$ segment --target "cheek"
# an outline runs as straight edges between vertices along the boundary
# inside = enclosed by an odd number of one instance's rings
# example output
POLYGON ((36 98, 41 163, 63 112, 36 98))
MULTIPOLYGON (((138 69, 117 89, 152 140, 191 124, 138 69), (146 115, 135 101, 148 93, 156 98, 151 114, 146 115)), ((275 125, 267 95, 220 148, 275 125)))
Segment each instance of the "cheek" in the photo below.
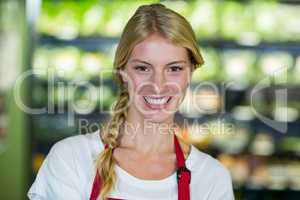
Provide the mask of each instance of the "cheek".
POLYGON ((188 86, 189 86, 188 77, 186 76, 182 76, 178 77, 175 77, 171 80, 168 82, 171 83, 174 93, 179 94, 177 95, 182 96, 185 92, 188 86))
POLYGON ((137 93, 137 92, 141 90, 142 87, 145 82, 146 81, 142 78, 138 76, 133 76, 132 78, 131 76, 129 87, 130 92, 132 95, 137 93))

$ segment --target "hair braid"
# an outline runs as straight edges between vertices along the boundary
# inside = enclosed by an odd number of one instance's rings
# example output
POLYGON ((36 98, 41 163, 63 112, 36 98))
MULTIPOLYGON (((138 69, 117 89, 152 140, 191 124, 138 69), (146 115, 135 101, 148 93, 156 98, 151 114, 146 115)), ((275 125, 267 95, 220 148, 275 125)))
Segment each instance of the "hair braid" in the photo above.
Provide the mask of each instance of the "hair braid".
POLYGON ((127 104, 129 100, 129 95, 127 91, 123 90, 119 96, 113 109, 113 114, 110 120, 103 129, 100 133, 102 137, 103 143, 108 145, 110 147, 101 152, 97 161, 97 169, 101 177, 102 183, 101 191, 98 197, 99 200, 105 199, 106 195, 112 190, 116 179, 115 170, 114 172, 115 161, 113 158, 113 148, 117 146, 117 140, 119 132, 120 127, 126 120, 128 107, 127 104))

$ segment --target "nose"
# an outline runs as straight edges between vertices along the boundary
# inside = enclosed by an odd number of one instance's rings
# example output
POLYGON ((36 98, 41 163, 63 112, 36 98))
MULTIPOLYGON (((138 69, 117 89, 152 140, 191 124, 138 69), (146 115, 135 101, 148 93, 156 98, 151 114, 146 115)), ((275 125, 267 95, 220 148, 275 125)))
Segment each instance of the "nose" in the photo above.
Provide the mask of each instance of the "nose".
POLYGON ((160 90, 156 92, 161 92, 163 89, 166 83, 165 82, 165 76, 163 72, 160 71, 153 74, 153 83, 155 86, 156 90, 160 90))

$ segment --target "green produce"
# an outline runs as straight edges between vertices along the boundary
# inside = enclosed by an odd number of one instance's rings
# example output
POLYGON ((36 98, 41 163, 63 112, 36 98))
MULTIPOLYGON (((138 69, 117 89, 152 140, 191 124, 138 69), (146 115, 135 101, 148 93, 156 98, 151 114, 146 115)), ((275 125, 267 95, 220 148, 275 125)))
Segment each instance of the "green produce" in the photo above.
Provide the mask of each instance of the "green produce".
POLYGON ((300 11, 300 5, 288 5, 280 4, 278 11, 279 19, 279 27, 277 30, 280 34, 280 39, 283 41, 295 41, 299 42, 300 40, 300 14, 299 9, 300 11))
POLYGON ((80 50, 74 47, 67 47, 65 48, 61 48, 55 49, 51 52, 50 59, 51 60, 50 67, 54 69, 55 71, 55 75, 62 78, 70 80, 76 77, 78 77, 79 78, 83 76, 79 73, 77 73, 79 68, 80 56, 80 50))
POLYGON ((39 19, 37 24, 37 28, 40 32, 52 35, 62 39, 73 39, 79 36, 80 22, 82 15, 84 11, 83 8, 85 8, 84 4, 78 6, 78 2, 72 1, 61 1, 54 3, 51 1, 45 1, 42 5, 41 15, 39 19))
POLYGON ((281 140, 280 139, 279 146, 280 150, 284 151, 293 152, 299 155, 300 155, 300 138, 298 137, 286 137, 281 140))
POLYGON ((267 78, 270 79, 273 83, 278 84, 286 84, 292 81, 292 74, 293 57, 287 52, 272 52, 268 53, 263 53, 259 61, 259 65, 260 69, 264 75, 267 75, 263 78, 267 78))
POLYGON ((73 97, 72 101, 73 105, 72 105, 76 112, 82 114, 90 114, 97 108, 98 98, 98 92, 96 87, 94 87, 87 85, 85 85, 90 87, 80 87, 80 85, 77 85, 79 86, 73 88, 73 93, 72 97, 73 97))
POLYGON ((300 84, 300 78, 299 73, 300 75, 300 55, 296 58, 295 63, 295 65, 293 71, 293 76, 292 80, 293 78, 293 83, 298 84, 300 84))
POLYGON ((223 71, 220 66, 221 66, 219 58, 218 53, 215 49, 209 48, 202 48, 201 51, 205 63, 193 73, 192 82, 196 83, 202 81, 209 81, 207 80, 214 81, 219 81, 223 79, 223 71))
POLYGON ((32 95, 33 107, 35 107, 39 108, 48 104, 48 98, 47 89, 40 84, 38 84, 34 86, 32 90, 32 94, 30 95, 32 95))
POLYGON ((223 52, 221 57, 224 68, 226 80, 237 84, 242 87, 246 87, 247 86, 252 82, 254 82, 253 78, 257 77, 257 74, 254 65, 256 60, 256 56, 255 52, 242 50, 230 50, 232 51, 227 51, 223 52))
POLYGON ((99 97, 98 101, 99 99, 100 108, 110 108, 116 99, 116 97, 112 90, 112 88, 109 88, 111 87, 105 85, 101 85, 98 89, 99 97))
POLYGON ((213 38, 217 37, 218 29, 218 5, 216 1, 209 1, 206 0, 202 1, 198 1, 190 2, 190 9, 188 10, 191 14, 188 13, 185 15, 192 26, 196 34, 200 39, 207 38, 213 38))
MULTIPOLYGON (((52 103, 52 105, 54 105, 61 109, 62 110, 64 110, 64 106, 66 106, 69 99, 68 100, 70 93, 71 95, 69 88, 70 90, 69 86, 65 85, 66 84, 58 86, 55 83, 54 89, 53 87, 53 95, 51 95, 48 97, 48 101, 52 103)), ((50 94, 49 92, 52 92, 52 91, 48 91, 48 92, 50 94)))
POLYGON ((255 3, 255 16, 256 28, 257 32, 261 34, 264 40, 269 41, 300 41, 300 24, 299 19, 300 15, 299 11, 300 7, 299 5, 295 5, 279 4, 274 2, 268 1, 263 2, 255 3))
POLYGON ((263 156, 271 155, 274 153, 275 149, 275 142, 273 137, 270 133, 262 132, 261 132, 256 134, 249 148, 250 148, 249 151, 254 154, 257 155, 265 155, 263 156))
POLYGON ((95 78, 99 78, 100 73, 101 69, 103 66, 103 58, 98 54, 100 53, 84 53, 81 58, 80 65, 80 71, 77 72, 79 73, 81 72, 87 79, 91 79, 95 77, 95 78))
POLYGON ((101 28, 99 33, 102 35, 109 36, 120 36, 122 31, 130 17, 131 17, 139 6, 145 4, 149 4, 155 2, 159 2, 157 1, 143 0, 141 1, 128 1, 125 3, 122 1, 112 1, 102 2, 101 5, 106 7, 105 8, 105 12, 104 16, 105 24, 101 28))
POLYGON ((49 50, 45 48, 37 48, 34 53, 33 57, 33 61, 32 65, 33 72, 35 76, 40 78, 44 80, 47 80, 48 68, 50 67, 49 64, 50 60, 49 59, 49 50))
POLYGON ((253 5, 255 9, 253 10, 254 14, 255 29, 261 36, 263 40, 268 41, 274 41, 279 38, 278 34, 280 29, 282 29, 282 27, 278 26, 278 14, 277 16, 278 10, 278 3, 270 1, 258 1, 253 4, 253 5))
POLYGON ((88 36, 97 35, 99 30, 101 30, 101 27, 103 27, 105 22, 105 7, 98 4, 94 4, 89 8, 87 10, 84 14, 83 16, 81 25, 80 30, 81 35, 86 36, 88 36))
POLYGON ((220 21, 221 35, 223 38, 230 39, 239 40, 244 37, 250 33, 252 33, 255 31, 254 26, 254 21, 252 7, 248 6, 246 6, 243 4, 238 2, 230 1, 224 1, 221 5, 222 10, 221 11, 220 21))
POLYGON ((179 13, 184 16, 188 16, 189 15, 191 11, 193 6, 192 7, 193 2, 179 1, 172 1, 166 0, 168 1, 157 1, 169 8, 179 13))

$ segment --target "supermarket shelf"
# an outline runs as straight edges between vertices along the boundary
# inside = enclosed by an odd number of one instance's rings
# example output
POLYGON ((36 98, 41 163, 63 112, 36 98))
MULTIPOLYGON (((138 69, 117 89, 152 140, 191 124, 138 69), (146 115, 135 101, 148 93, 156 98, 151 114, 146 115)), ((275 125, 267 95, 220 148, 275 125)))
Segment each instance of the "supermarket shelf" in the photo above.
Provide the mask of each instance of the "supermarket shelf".
POLYGON ((276 51, 280 50, 284 51, 288 51, 292 53, 299 53, 300 51, 300 42, 267 42, 263 41, 256 45, 248 45, 239 43, 233 40, 227 40, 217 39, 215 40, 199 40, 199 45, 205 47, 211 47, 219 49, 239 49, 258 50, 264 51, 269 50, 276 51))
POLYGON ((292 200, 298 200, 300 195, 300 191, 298 190, 294 190, 286 189, 282 190, 266 189, 253 189, 245 187, 241 188, 234 189, 236 196, 235 198, 238 200, 241 199, 254 200, 258 199, 271 200, 287 200, 285 199, 292 200))
MULTIPOLYGON (((81 81, 86 81, 94 86, 97 86, 106 85, 111 87, 112 91, 117 91, 118 85, 117 87, 116 81, 110 78, 105 78, 101 79, 99 75, 99 78, 97 78, 86 80, 80 80, 76 81, 76 79, 72 80, 69 80, 57 77, 54 77, 52 85, 55 87, 58 83, 63 85, 66 86, 71 84, 75 85, 81 83, 81 81)), ((49 83, 47 80, 36 76, 32 76, 31 79, 34 85, 39 85, 43 87, 48 87, 49 83)))
MULTIPOLYGON (((226 93, 220 98, 225 98, 225 114, 218 113, 211 115, 205 115, 193 118, 188 118, 179 114, 175 116, 178 120, 186 119, 191 123, 198 122, 199 124, 211 121, 215 118, 223 119, 234 124, 238 127, 242 127, 247 129, 248 140, 244 142, 242 150, 228 155, 232 157, 246 156, 250 160, 265 160, 267 165, 275 161, 280 161, 291 162, 300 161, 299 149, 295 150, 295 143, 299 145, 300 139, 299 131, 300 129, 300 118, 298 117, 297 121, 287 123, 288 129, 286 134, 281 133, 273 129, 258 119, 244 120, 237 120, 233 115, 233 108, 239 105, 243 106, 249 104, 249 96, 254 86, 250 84, 250 86, 243 88, 226 88, 226 93), (257 155, 249 150, 251 145, 259 133, 270 135, 275 148, 272 154, 266 155, 257 155), (286 139, 292 139, 292 143, 290 140, 284 144, 294 143, 292 147, 283 145, 282 141, 287 141, 286 139)), ((69 136, 73 136, 93 131, 97 128, 97 124, 99 124, 106 120, 109 116, 100 112, 100 108, 97 108, 88 114, 71 113, 74 124, 70 125, 68 121, 70 114, 66 112, 59 114, 58 105, 54 105, 54 114, 48 113, 36 115, 30 115, 31 122, 34 126, 31 127, 33 147, 31 153, 34 155, 40 153, 46 156, 54 143, 69 136), (86 127, 80 127, 79 120, 83 120, 82 125, 86 127)), ((36 38, 35 45, 35 49, 42 48, 51 49, 72 47, 84 51, 83 54, 90 52, 111 55, 120 38, 118 37, 108 37, 99 35, 80 37, 69 40, 61 39, 47 34, 35 33, 36 38)), ((264 53, 272 53, 278 51, 282 51, 286 52, 296 60, 296 57, 300 55, 300 41, 288 42, 290 41, 279 41, 273 42, 261 41, 260 43, 230 40, 219 38, 214 39, 202 39, 198 41, 200 47, 208 48, 212 48, 218 53, 222 53, 229 50, 249 50, 254 51, 258 57, 264 53)), ((285 199, 294 200, 299 199, 300 194, 300 190, 291 190, 291 186, 289 182, 287 185, 278 190, 267 188, 252 188, 246 184, 241 187, 234 187, 235 199, 240 200, 251 200, 264 199, 281 200, 285 199)), ((288 103, 292 102, 291 106, 296 104, 298 112, 300 112, 299 104, 295 103, 300 102, 300 85, 289 85, 293 83, 289 82, 285 85, 272 85, 260 91, 261 99, 258 98, 263 108, 263 112, 271 115, 271 105, 274 101, 275 92, 279 89, 287 89, 287 95, 288 103)), ((48 94, 46 94, 49 86, 47 80, 45 80, 34 77, 32 81, 33 89, 34 93, 33 97, 38 97, 30 104, 40 107, 47 107, 48 94)), ((102 81, 96 77, 92 80, 86 80, 97 88, 100 86, 108 86, 114 95, 119 90, 115 82, 109 78, 102 81)), ((218 146, 209 145, 205 150, 211 155, 217 157, 221 154, 226 154, 225 149, 218 146)), ((65 86, 72 84, 70 80, 55 78, 54 87, 61 83, 65 86)), ((300 5, 300 0, 277 0, 278 3, 294 5, 300 5)), ((84 91, 85 87, 78 87, 78 95, 80 99, 81 91, 84 91)), ((64 110, 69 111, 69 105, 67 101, 63 106, 64 110)), ((252 0, 237 0, 245 4, 251 3, 252 0)), ((48 55, 53 51, 47 51, 48 55)), ((219 90, 222 96, 223 90, 219 90)), ((236 161, 234 164, 239 165, 236 161)), ((267 37, 262 35, 260 37, 267 37)))
MULTIPOLYGON (((284 89, 286 89, 287 93, 287 98, 290 102, 291 100, 296 101, 300 101, 300 85, 272 85, 271 87, 267 87, 267 88, 262 90, 261 92, 265 92, 265 95, 270 97, 274 97, 275 92, 284 89)), ((250 91, 252 89, 251 87, 250 91)))
MULTIPOLYGON (((96 131, 104 120, 108 119, 108 115, 99 114, 97 115, 88 115, 82 116, 76 115, 74 119, 75 125, 71 126, 67 124, 66 114, 65 116, 54 114, 41 116, 41 115, 33 117, 33 121, 40 124, 33 129, 33 135, 37 143, 42 143, 42 147, 45 147, 45 151, 42 153, 47 153, 47 150, 56 142, 67 137, 96 131)), ((282 161, 291 160, 300 160, 300 155, 298 151, 294 150, 289 151, 280 149, 278 143, 282 140, 271 134, 274 139, 275 151, 269 154, 257 154, 250 151, 250 146, 254 140, 256 133, 250 131, 253 136, 245 143, 245 147, 240 151, 232 153, 224 151, 217 146, 210 145, 204 149, 196 143, 193 144, 202 151, 207 153, 216 158, 221 154, 226 154, 234 157, 237 156, 241 156, 255 159, 259 158, 266 159, 277 159, 282 161)), ((292 136, 288 133, 283 135, 286 137, 290 137, 292 136)), ((299 137, 299 135, 294 135, 295 137, 299 137)), ((299 123, 297 126, 299 127, 299 123)))
MULTIPOLYGON (((228 87, 224 86, 224 83, 216 81, 212 83, 218 87, 218 88, 221 93, 225 89, 224 93, 226 96, 226 98, 230 98, 231 99, 236 97, 241 99, 245 98, 253 92, 256 92, 265 96, 273 99, 276 91, 279 91, 286 90, 287 98, 290 101, 300 101, 300 85, 285 83, 287 84, 271 84, 267 86, 267 85, 258 90, 255 89, 256 85, 254 84, 250 84, 249 86, 241 88, 228 87)), ((196 83, 191 83, 191 89, 196 88, 197 88, 198 84, 196 83)), ((238 82, 236 82, 236 85, 238 85, 238 82)), ((198 82, 201 83, 201 81, 198 82)))
POLYGON ((274 138, 279 140, 287 136, 291 136, 300 137, 299 133, 300 127, 300 119, 297 120, 292 122, 278 122, 273 121, 276 123, 286 123, 287 127, 287 131, 286 133, 282 133, 271 127, 262 121, 260 119, 256 118, 249 120, 238 120, 234 118, 231 112, 230 112, 223 113, 219 113, 207 115, 204 115, 198 118, 188 118, 180 114, 177 116, 187 119, 190 124, 197 122, 200 123, 205 123, 215 119, 222 120, 225 122, 231 123, 238 126, 242 126, 247 125, 253 134, 261 132, 271 133, 274 138))
POLYGON ((46 143, 52 143, 60 140, 66 137, 80 134, 84 134, 93 130, 99 129, 94 125, 101 123, 100 122, 106 120, 109 114, 103 114, 100 112, 94 111, 96 112, 86 115, 78 114, 75 112, 69 110, 62 113, 47 113, 30 115, 31 120, 37 125, 33 128, 33 136, 39 141, 46 143), (93 129, 87 131, 84 129, 88 127, 93 129), (82 122, 78 121, 82 119, 82 122))
MULTIPOLYGON (((281 89, 286 89, 289 101, 290 100, 299 100, 300 102, 300 85, 292 85, 287 83, 287 84, 276 85, 276 84, 271 85, 268 87, 263 88, 259 91, 264 93, 268 96, 272 96, 273 95, 275 91, 277 91, 281 89)), ((95 86, 100 86, 101 84, 105 85, 110 86, 113 91, 116 91, 118 88, 118 84, 117 86, 116 81, 110 78, 102 79, 100 77, 95 79, 85 80, 87 81, 91 84, 95 86)), ((240 95, 246 95, 250 93, 256 85, 251 85, 245 88, 235 88, 227 87, 225 92, 229 91, 228 96, 232 96, 233 93, 237 93, 240 95)), ((48 87, 48 81, 45 79, 35 76, 34 76, 30 78, 32 80, 34 84, 40 85, 44 87, 48 87)), ((55 77, 54 80, 54 85, 58 83, 60 83, 66 85, 70 84, 71 81, 66 79, 55 77)), ((218 87, 224 87, 224 83, 216 81, 212 82, 218 87)), ((193 83, 192 81, 191 85, 191 89, 197 88, 198 84, 197 82, 193 83)), ((72 80, 73 84, 77 84, 75 80, 72 80)), ((201 81, 198 82, 201 83, 201 81)))
MULTIPOLYGON (((261 155, 255 154, 250 152, 246 149, 241 152, 235 153, 227 153, 222 151, 218 149, 209 147, 210 148, 204 149, 198 148, 202 151, 211 155, 212 157, 216 158, 219 156, 217 155, 224 154, 229 155, 234 157, 238 156, 239 157, 244 157, 251 158, 249 157, 256 158, 261 158, 265 159, 272 158, 280 159, 281 161, 292 160, 300 160, 300 154, 298 154, 294 152, 288 151, 284 151, 276 150, 274 153, 266 155, 261 155)), ((199 147, 196 144, 197 148, 199 147)))
MULTIPOLYGON (((280 140, 285 137, 288 136, 296 137, 300 137, 298 130, 300 130, 300 121, 288 122, 287 124, 288 130, 286 133, 282 133, 276 130, 264 123, 258 119, 248 120, 250 121, 244 121, 236 120, 231 117, 231 113, 223 114, 206 115, 198 118, 188 118, 179 113, 176 113, 175 120, 186 119, 188 124, 196 123, 201 124, 217 119, 232 123, 236 125, 247 124, 252 133, 254 137, 255 133, 264 132, 271 134, 274 138, 280 140)), ((33 120, 37 120, 38 124, 43 124, 42 128, 46 128, 53 129, 57 127, 62 129, 69 126, 63 122, 67 122, 68 114, 71 113, 47 113, 32 115, 31 116, 33 120), (56 122, 60 122, 61 126, 57 126, 56 122), (48 120, 57 120, 52 123, 48 120)), ((94 112, 88 114, 84 114, 72 113, 70 114, 74 114, 74 120, 82 119, 86 119, 90 123, 96 122, 100 122, 106 120, 110 115, 104 113, 99 110, 95 110, 94 112)))
POLYGON ((97 51, 110 52, 112 47, 118 43, 119 39, 120 38, 110 37, 81 37, 76 39, 70 40, 63 40, 52 36, 46 35, 40 35, 37 43, 40 45, 45 45, 55 47, 59 47, 74 46, 86 51, 97 51))
POLYGON ((296 5, 300 5, 300 0, 279 0, 279 3, 288 4, 296 5))
MULTIPOLYGON (((83 50, 88 51, 100 51, 109 52, 112 46, 116 45, 120 39, 117 37, 103 37, 99 36, 87 37, 80 37, 75 39, 69 40, 65 40, 59 39, 55 37, 47 35, 40 35, 38 40, 38 44, 42 46, 44 45, 56 47, 75 46, 83 50)), ((262 42, 257 45, 251 45, 241 44, 233 40, 213 39, 215 40, 199 40, 199 45, 203 47, 211 47, 221 49, 241 49, 264 50, 268 50, 277 51, 279 50, 288 51, 292 53, 300 53, 300 42, 262 42)))
MULTIPOLYGON (((258 92, 263 101, 262 103, 266 104, 263 111, 257 106, 258 112, 262 113, 265 115, 271 115, 268 110, 272 108, 271 104, 275 102, 274 101, 275 94, 278 89, 286 89, 288 102, 296 102, 300 101, 300 86, 282 85, 273 85, 258 92)), ((245 106, 250 105, 250 95, 253 88, 251 85, 250 87, 240 90, 229 88, 228 87, 226 92, 225 90, 224 97, 221 90, 220 98, 224 98, 225 105, 224 106, 226 112, 230 113, 235 106, 239 105, 243 105, 245 106)), ((38 91, 42 90, 46 96, 42 98, 36 96, 37 100, 33 99, 32 105, 39 107, 43 106, 47 106, 47 96, 48 84, 47 80, 41 79, 37 77, 33 77, 33 81, 34 85, 39 85, 38 91)), ((89 80, 91 84, 97 87, 101 85, 111 89, 113 95, 117 95, 118 87, 116 83, 111 79, 106 79, 102 82, 98 79, 96 80, 89 80)), ((288 126, 290 127, 292 133, 296 135, 298 131, 292 131, 295 129, 300 128, 296 126, 300 123, 298 118, 298 121, 288 122, 288 126)), ((57 83, 64 83, 65 87, 69 84, 68 80, 60 79, 56 79, 53 85, 54 89, 57 85, 57 83)), ((209 115, 197 118, 201 122, 210 118, 219 117, 219 113, 217 113, 217 116, 209 115)), ((257 127, 257 129, 267 129, 263 126, 264 125, 260 126, 259 120, 258 122, 252 122, 254 127, 257 127)), ((75 88, 83 91, 87 88, 83 87, 75 88)), ((193 118, 184 117, 187 119, 193 121, 193 118)), ((66 101, 68 99, 61 99, 62 101, 66 101)), ((269 132, 273 130, 265 130, 269 132)), ((300 109, 298 107, 294 109, 300 109)), ((65 110, 69 110, 66 107, 65 110)), ((193 86, 191 88, 193 91, 193 86)), ((268 116, 271 118, 273 116, 268 116)), ((100 99, 97 100, 100 102, 100 99)), ((102 102, 106 105, 106 103, 102 102)))

